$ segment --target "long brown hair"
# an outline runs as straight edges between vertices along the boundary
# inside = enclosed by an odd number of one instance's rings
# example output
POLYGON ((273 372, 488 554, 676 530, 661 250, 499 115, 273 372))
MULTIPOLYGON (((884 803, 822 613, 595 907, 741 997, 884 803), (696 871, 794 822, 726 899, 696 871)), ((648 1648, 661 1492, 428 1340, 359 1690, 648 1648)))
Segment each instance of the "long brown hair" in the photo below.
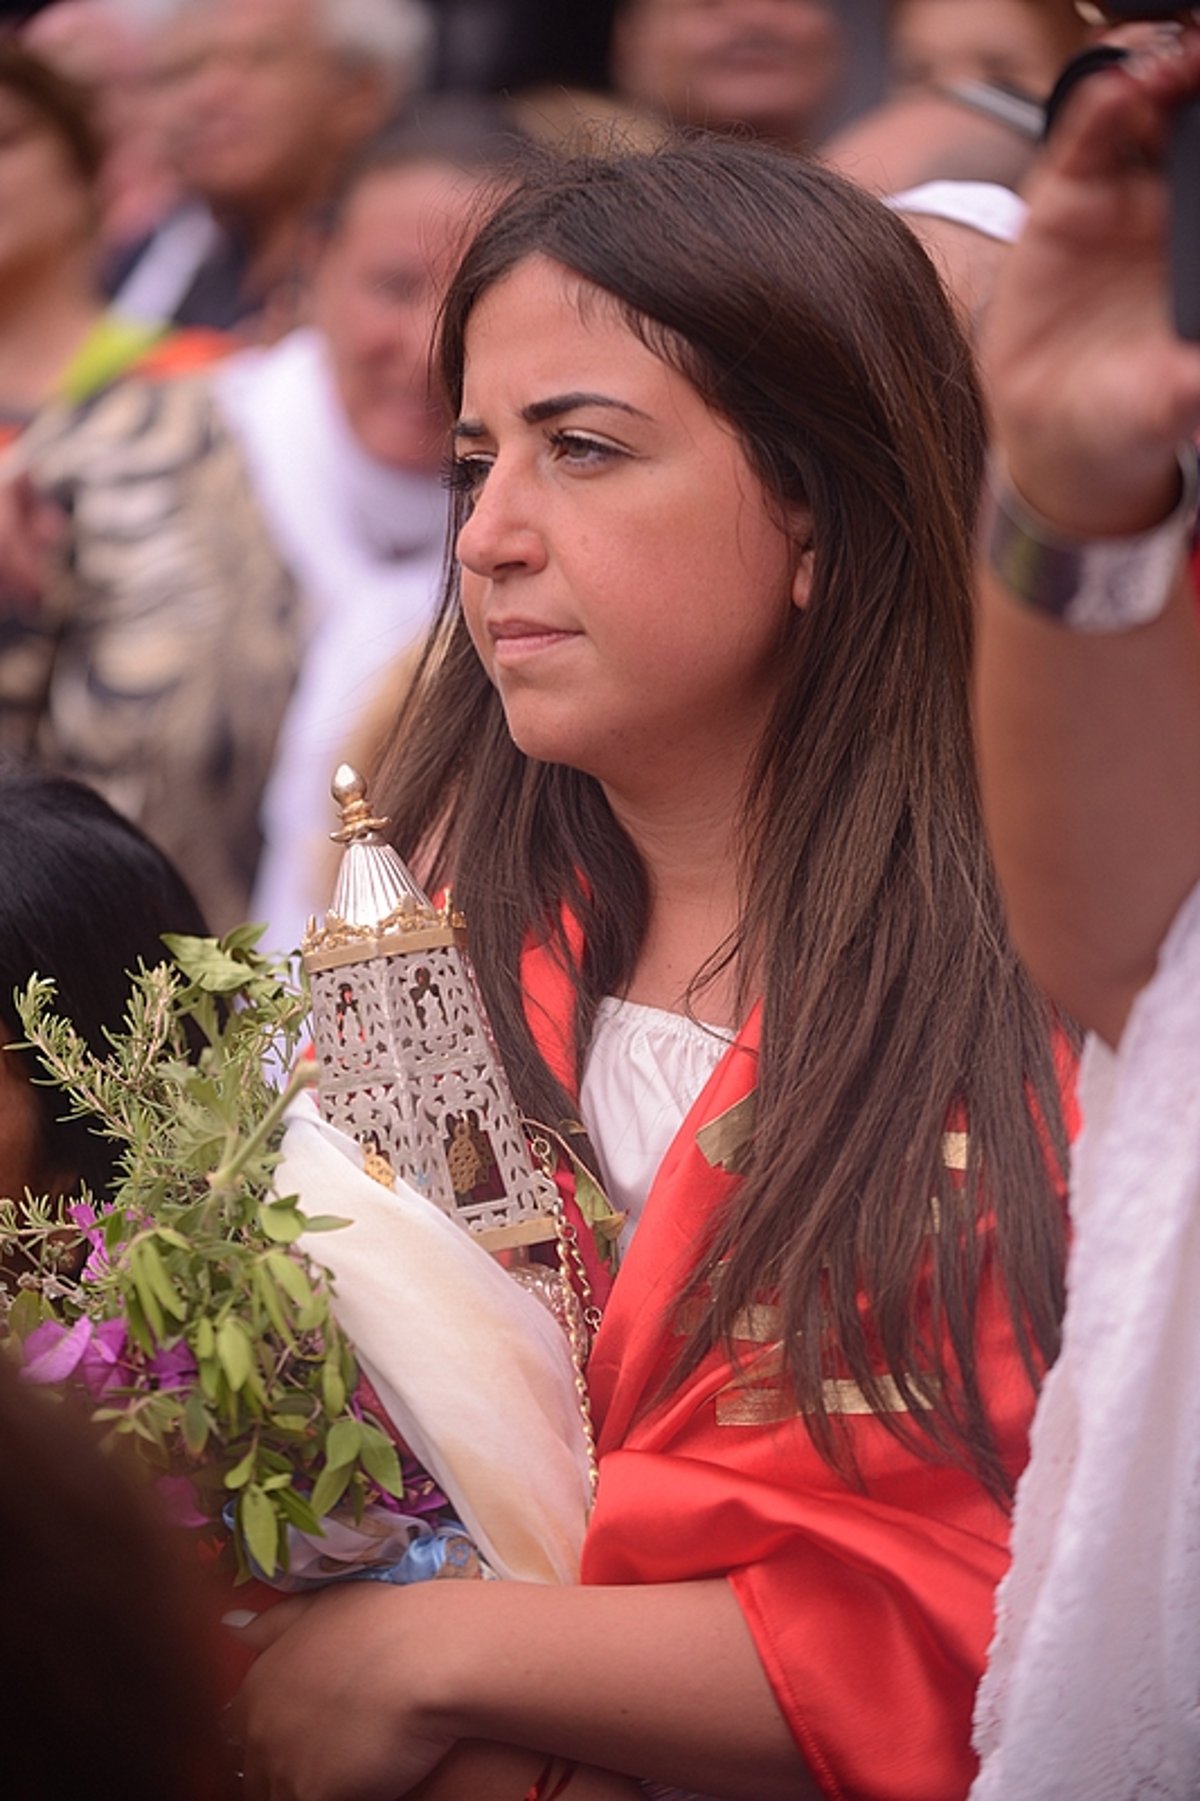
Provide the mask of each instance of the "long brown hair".
MULTIPOLYGON (((978 1379, 972 1316, 985 1250, 975 1222, 984 1203, 995 1212, 994 1246, 1030 1375, 1055 1354, 1062 1300, 1063 1230, 1048 1164, 1066 1157, 1048 1014, 1010 950, 979 816, 969 727, 970 537, 983 451, 981 406, 967 350, 929 262, 907 230, 881 206, 815 163, 752 145, 714 139, 680 143, 650 155, 550 165, 502 204, 471 247, 448 296, 441 339, 441 372, 454 403, 461 395, 466 330, 477 299, 523 259, 541 252, 615 298, 634 333, 683 373, 734 428, 770 496, 810 509, 815 559, 810 601, 790 622, 783 680, 745 800, 744 913, 730 956, 765 1001, 754 1133, 748 1168, 697 1267, 696 1289, 725 1265, 675 1378, 731 1333, 738 1312, 766 1290, 778 1296, 789 1373, 821 1454, 846 1469, 849 1450, 822 1402, 827 1377, 849 1374, 890 1429, 930 1454, 968 1462, 996 1494, 1007 1486, 978 1379), (946 1170, 942 1138, 957 1107, 971 1126, 965 1188, 946 1170), (885 1371, 912 1406, 907 1416, 887 1411, 885 1371)), ((464 629, 453 568, 437 628, 403 716, 384 796, 402 854, 424 853, 453 881, 513 1088, 528 1114, 557 1122, 576 1108, 539 1057, 523 1013, 518 962, 529 933, 560 945, 564 905, 585 931, 574 1023, 581 1066, 601 996, 624 991, 636 965, 649 911, 645 869, 592 777, 520 754, 464 629)))

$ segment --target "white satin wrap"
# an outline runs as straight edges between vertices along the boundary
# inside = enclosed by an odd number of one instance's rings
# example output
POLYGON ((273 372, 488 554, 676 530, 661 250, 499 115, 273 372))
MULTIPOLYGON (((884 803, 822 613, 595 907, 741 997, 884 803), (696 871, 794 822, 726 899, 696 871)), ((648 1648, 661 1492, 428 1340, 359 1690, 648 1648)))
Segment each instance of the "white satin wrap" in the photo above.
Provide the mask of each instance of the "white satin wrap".
POLYGON ((299 1100, 289 1121, 275 1187, 280 1195, 299 1194, 305 1213, 336 1215, 353 1221, 346 1229, 303 1235, 298 1246, 330 1272, 335 1282, 334 1311, 398 1432, 449 1498, 483 1555, 497 1573, 509 1579, 564 1583, 576 1580, 588 1501, 588 1461, 567 1340, 550 1313, 437 1207, 403 1183, 392 1193, 363 1173, 361 1154, 353 1141, 321 1120, 310 1096, 299 1100))

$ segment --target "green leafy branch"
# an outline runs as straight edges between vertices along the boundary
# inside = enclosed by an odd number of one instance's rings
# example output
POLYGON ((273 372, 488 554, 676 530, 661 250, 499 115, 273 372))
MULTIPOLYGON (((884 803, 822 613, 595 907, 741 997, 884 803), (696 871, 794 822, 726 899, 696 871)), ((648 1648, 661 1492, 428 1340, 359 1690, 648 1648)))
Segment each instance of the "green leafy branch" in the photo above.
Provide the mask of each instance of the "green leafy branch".
POLYGON ((296 1248, 301 1233, 336 1229, 345 1221, 304 1216, 297 1199, 274 1191, 285 1112, 310 1075, 296 1060, 309 1004, 287 967, 258 954, 259 928, 243 927, 223 939, 167 938, 173 962, 135 975, 125 1024, 97 1057, 55 1009, 53 985, 35 977, 17 1000, 23 1030, 69 1110, 118 1143, 118 1175, 109 1196, 0 1201, 0 1330, 35 1361, 40 1341, 87 1345, 70 1379, 92 1393, 95 1416, 117 1437, 128 1439, 155 1475, 188 1477, 199 1517, 215 1527, 232 1514, 232 1541, 240 1573, 286 1569, 288 1526, 316 1534, 323 1517, 341 1505, 358 1515, 371 1497, 403 1494, 399 1459, 389 1435, 356 1406, 357 1362, 331 1310, 329 1277, 296 1248), (280 1087, 270 1070, 294 1070, 280 1087))

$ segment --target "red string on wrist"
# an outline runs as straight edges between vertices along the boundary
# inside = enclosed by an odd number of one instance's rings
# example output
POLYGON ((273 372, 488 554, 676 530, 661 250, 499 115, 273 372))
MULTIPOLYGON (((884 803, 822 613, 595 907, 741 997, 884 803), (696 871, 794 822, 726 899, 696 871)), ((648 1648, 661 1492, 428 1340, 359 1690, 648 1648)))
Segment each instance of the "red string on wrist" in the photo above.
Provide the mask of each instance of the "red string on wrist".
POLYGON ((566 1791, 579 1767, 576 1762, 562 1760, 552 1756, 547 1761, 536 1780, 525 1793, 524 1801, 557 1801, 566 1791))

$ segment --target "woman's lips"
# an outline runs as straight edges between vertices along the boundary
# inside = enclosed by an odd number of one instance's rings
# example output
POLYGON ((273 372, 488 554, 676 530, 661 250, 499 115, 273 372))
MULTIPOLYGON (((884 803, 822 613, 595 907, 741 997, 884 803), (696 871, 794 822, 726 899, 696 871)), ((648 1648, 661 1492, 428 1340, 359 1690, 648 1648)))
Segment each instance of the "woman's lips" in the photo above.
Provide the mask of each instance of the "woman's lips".
POLYGON ((487 630, 493 644, 493 653, 496 663, 507 665, 546 653, 581 636, 578 631, 557 628, 540 621, 520 620, 504 620, 489 624, 487 630))

